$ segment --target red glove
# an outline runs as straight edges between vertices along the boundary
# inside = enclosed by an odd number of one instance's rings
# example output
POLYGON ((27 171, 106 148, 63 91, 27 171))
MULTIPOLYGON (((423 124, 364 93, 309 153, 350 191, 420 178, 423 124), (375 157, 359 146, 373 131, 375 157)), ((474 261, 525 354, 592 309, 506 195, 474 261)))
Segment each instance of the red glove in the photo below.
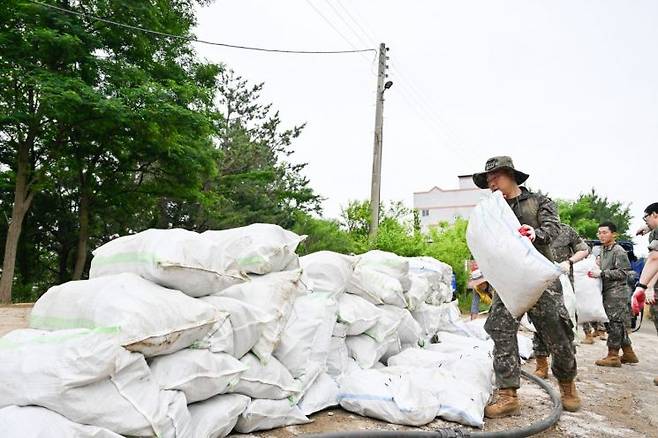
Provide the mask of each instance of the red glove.
POLYGON ((646 296, 645 295, 645 289, 638 287, 634 290, 631 303, 633 314, 638 315, 643 308, 645 303, 646 296))
POLYGON ((534 228, 528 225, 523 225, 519 228, 518 233, 519 231, 520 235, 526 237, 532 241, 534 241, 536 237, 536 234, 534 228))

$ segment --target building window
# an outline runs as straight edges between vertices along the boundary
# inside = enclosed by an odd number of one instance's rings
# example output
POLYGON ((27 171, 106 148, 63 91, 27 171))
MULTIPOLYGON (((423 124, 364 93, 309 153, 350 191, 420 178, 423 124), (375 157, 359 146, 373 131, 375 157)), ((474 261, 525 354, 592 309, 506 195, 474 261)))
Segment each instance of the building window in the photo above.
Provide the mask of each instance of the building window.
POLYGON ((421 210, 421 214, 424 218, 425 217, 429 216, 429 210, 427 209, 423 209, 421 210))

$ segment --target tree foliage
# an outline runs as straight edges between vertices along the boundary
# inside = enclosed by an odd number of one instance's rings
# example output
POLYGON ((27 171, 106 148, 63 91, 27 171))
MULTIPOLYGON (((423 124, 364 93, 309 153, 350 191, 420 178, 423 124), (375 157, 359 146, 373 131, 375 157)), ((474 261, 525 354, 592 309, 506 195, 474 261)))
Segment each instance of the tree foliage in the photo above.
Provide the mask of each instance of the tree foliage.
POLYGON ((601 196, 593 188, 589 193, 581 194, 575 201, 559 200, 557 202, 561 221, 570 225, 577 231, 580 236, 589 239, 597 239, 597 232, 599 224, 606 221, 611 221, 616 225, 621 239, 631 239, 628 233, 632 217, 629 206, 601 196))

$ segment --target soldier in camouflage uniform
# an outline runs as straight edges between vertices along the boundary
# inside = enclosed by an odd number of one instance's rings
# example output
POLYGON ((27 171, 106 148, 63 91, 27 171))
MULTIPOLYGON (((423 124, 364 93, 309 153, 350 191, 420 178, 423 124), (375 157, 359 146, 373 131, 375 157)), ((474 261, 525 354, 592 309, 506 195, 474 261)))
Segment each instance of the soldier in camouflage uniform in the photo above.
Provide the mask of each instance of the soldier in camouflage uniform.
MULTIPOLYGON (((572 227, 564 223, 560 224, 559 232, 556 238, 552 240, 550 246, 553 256, 554 261, 558 263, 563 273, 568 275, 573 287, 573 264, 582 260, 589 255, 589 247, 572 227)), ((548 377, 548 358, 550 352, 539 333, 536 332, 533 337, 533 345, 534 355, 536 359, 536 366, 535 375, 545 379, 548 377)))
POLYGON ((628 299, 630 292, 627 280, 633 273, 628 256, 623 248, 615 242, 617 227, 612 222, 604 222, 599 225, 598 236, 602 246, 600 258, 600 268, 587 273, 591 277, 602 279, 602 287, 603 303, 608 319, 608 353, 606 357, 596 361, 596 365, 608 367, 621 367, 622 363, 638 363, 638 359, 632 348, 628 332, 630 325, 630 311, 628 307, 628 299), (623 356, 619 356, 619 349, 623 349, 623 356))
MULTIPOLYGON (((653 203, 645 208, 643 218, 646 225, 638 231, 637 235, 643 235, 649 232, 649 253, 646 259, 645 264, 634 292, 632 300, 633 313, 639 313, 645 303, 651 305, 654 324, 658 333, 658 303, 656 300, 656 291, 658 276, 658 203, 653 203)), ((655 385, 658 385, 658 376, 653 379, 655 385)))
MULTIPOLYGON (((500 190, 523 227, 518 231, 530 239, 537 250, 551 261, 553 257, 549 245, 559 232, 559 220, 555 204, 546 196, 528 191, 525 187, 519 187, 529 176, 515 169, 511 158, 503 156, 489 159, 485 166, 485 171, 474 175, 473 180, 478 187, 495 191, 500 190)), ((580 408, 580 399, 576 391, 575 380, 577 369, 575 356, 573 327, 563 301, 561 284, 558 279, 543 294, 528 315, 553 356, 552 372, 558 378, 564 410, 575 411, 580 408)), ((496 294, 484 328, 494 341, 494 368, 498 390, 498 399, 485 408, 485 415, 489 418, 499 418, 517 413, 520 409, 517 393, 520 383, 520 362, 516 335, 519 327, 519 320, 513 317, 496 294)))

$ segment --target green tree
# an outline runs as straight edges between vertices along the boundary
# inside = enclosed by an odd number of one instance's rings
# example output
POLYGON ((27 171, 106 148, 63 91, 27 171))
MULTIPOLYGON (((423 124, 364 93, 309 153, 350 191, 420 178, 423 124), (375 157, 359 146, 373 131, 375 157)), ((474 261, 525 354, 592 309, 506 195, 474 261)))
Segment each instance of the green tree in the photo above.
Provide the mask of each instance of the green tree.
MULTIPOLYGON (((211 122, 203 110, 211 103, 212 87, 216 70, 195 62, 194 53, 186 41, 110 26, 79 15, 71 15, 19 0, 11 0, 0 12, 0 137, 0 167, 3 183, 12 188, 11 215, 7 229, 0 290, 0 302, 10 301, 18 247, 25 218, 39 193, 51 193, 51 200, 63 192, 75 203, 65 206, 75 212, 77 233, 73 278, 81 277, 86 263, 89 238, 109 220, 103 214, 121 203, 134 217, 142 212, 148 194, 165 192, 195 198, 203 174, 213 171, 209 161, 211 122)), ((117 21, 184 36, 189 34, 194 23, 194 1, 146 3, 142 2, 98 0, 64 5, 78 12, 108 17, 117 21)))
POLYGON ((575 201, 559 200, 557 201, 560 219, 574 228, 582 237, 590 239, 597 239, 598 224, 605 221, 612 221, 617 227, 621 239, 630 239, 628 232, 632 218, 629 206, 617 201, 612 201, 598 194, 593 188, 589 193, 581 194, 575 201))

